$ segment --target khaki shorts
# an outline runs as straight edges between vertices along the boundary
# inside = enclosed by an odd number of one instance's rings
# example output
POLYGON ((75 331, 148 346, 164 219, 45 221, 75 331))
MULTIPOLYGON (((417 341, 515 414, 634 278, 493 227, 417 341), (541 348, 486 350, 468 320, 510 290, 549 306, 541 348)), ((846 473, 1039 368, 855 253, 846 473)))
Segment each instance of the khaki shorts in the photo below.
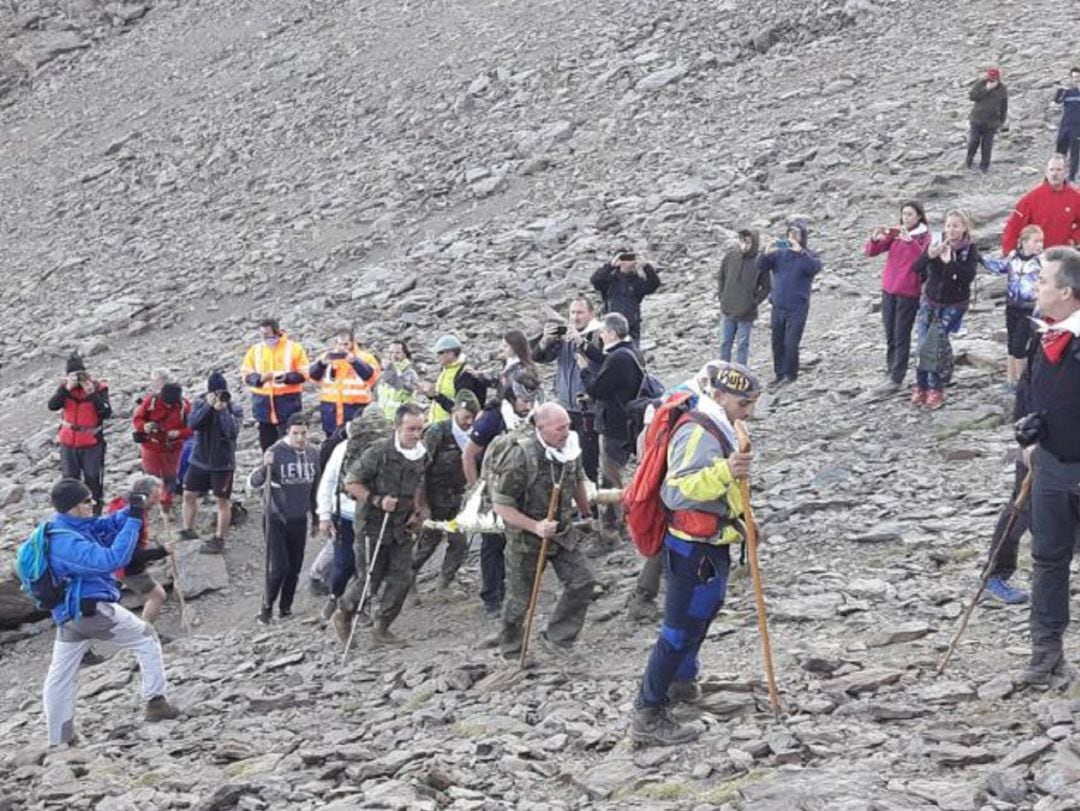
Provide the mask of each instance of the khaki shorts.
POLYGON ((126 574, 123 580, 124 585, 129 589, 140 596, 144 596, 153 590, 158 584, 151 575, 144 571, 134 574, 126 574))

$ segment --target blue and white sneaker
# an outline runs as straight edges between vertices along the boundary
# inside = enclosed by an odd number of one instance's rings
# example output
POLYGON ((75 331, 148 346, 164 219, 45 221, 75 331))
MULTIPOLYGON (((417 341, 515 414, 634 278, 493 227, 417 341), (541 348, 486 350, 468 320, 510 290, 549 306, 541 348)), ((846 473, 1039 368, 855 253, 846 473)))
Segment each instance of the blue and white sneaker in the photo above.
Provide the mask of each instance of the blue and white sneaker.
POLYGON ((1011 605, 1022 604, 1028 602, 1029 596, 1027 593, 1010 585, 1007 580, 998 576, 994 576, 989 579, 987 585, 987 590, 993 598, 1003 603, 1011 605))

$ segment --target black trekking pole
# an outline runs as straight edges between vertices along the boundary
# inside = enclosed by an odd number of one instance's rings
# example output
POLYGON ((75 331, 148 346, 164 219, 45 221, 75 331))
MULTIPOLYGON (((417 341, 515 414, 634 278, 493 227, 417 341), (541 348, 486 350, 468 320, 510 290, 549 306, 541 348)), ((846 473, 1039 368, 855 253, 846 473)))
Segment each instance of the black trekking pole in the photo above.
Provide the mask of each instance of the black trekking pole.
POLYGON ((961 637, 966 629, 972 614, 988 583, 1000 552, 1013 528, 1021 510, 1025 507, 1030 495, 1034 471, 1032 467, 1028 472, 1023 480, 1018 494, 1012 505, 1012 510, 1001 536, 992 549, 982 574, 978 588, 963 615, 959 626, 949 646, 936 671, 936 675, 941 675, 950 660, 961 637))

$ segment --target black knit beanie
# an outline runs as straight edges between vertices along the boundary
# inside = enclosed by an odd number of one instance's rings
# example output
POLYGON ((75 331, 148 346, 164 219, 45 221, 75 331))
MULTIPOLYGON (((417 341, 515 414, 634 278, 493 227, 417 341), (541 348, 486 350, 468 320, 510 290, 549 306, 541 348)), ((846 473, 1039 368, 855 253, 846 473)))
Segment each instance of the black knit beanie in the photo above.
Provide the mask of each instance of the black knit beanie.
POLYGON ((82 481, 71 478, 63 478, 54 485, 50 494, 51 503, 58 513, 67 513, 73 508, 92 496, 91 491, 82 481))

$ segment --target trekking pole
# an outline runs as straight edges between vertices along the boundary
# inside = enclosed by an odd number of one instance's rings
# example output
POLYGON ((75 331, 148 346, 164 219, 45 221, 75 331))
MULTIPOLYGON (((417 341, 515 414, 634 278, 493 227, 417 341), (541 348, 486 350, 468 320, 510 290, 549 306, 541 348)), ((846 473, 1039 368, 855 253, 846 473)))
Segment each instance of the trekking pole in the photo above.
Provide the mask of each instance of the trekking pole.
MULTIPOLYGON (((363 588, 356 612, 353 618, 349 636, 346 643, 342 659, 342 667, 346 663, 354 636, 360 614, 363 609, 369 592, 375 560, 379 553, 391 514, 390 512, 385 512, 378 537, 374 549, 373 556, 368 558, 366 562, 367 569, 363 588)), ((365 534, 365 549, 367 549, 367 538, 365 534)))
MULTIPOLYGON (((191 634, 191 624, 189 614, 183 594, 180 579, 178 562, 174 551, 170 551, 169 555, 171 572, 173 580, 174 592, 177 596, 180 607, 182 630, 187 634, 191 634)), ((163 529, 166 543, 171 547, 172 543, 171 521, 167 512, 162 510, 163 529)))
POLYGON ((982 573, 977 590, 966 609, 956 632, 936 671, 936 675, 941 675, 951 658, 961 637, 966 629, 975 607, 987 586, 1002 547, 1011 532, 1020 513, 1028 501, 1033 481, 1033 469, 1029 469, 1021 484, 1018 494, 1012 505, 1012 509, 1003 532, 992 549, 982 573))
MULTIPOLYGON (((757 611, 757 619, 768 686, 769 702, 775 717, 779 719, 781 711, 769 635, 765 599, 758 552, 758 530, 750 499, 750 490, 748 476, 738 480, 743 507, 746 530, 746 552, 749 561, 757 611)), ((735 426, 740 453, 749 453, 751 448, 749 433, 744 422, 737 419, 735 426)))
MULTIPOLYGON (((522 647, 519 665, 522 669, 525 665, 531 631, 550 543, 550 539, 545 536, 542 541, 528 605, 522 639, 522 647)), ((564 465, 558 481, 554 483, 545 520, 553 522, 557 513, 564 479, 568 465, 564 465)))

